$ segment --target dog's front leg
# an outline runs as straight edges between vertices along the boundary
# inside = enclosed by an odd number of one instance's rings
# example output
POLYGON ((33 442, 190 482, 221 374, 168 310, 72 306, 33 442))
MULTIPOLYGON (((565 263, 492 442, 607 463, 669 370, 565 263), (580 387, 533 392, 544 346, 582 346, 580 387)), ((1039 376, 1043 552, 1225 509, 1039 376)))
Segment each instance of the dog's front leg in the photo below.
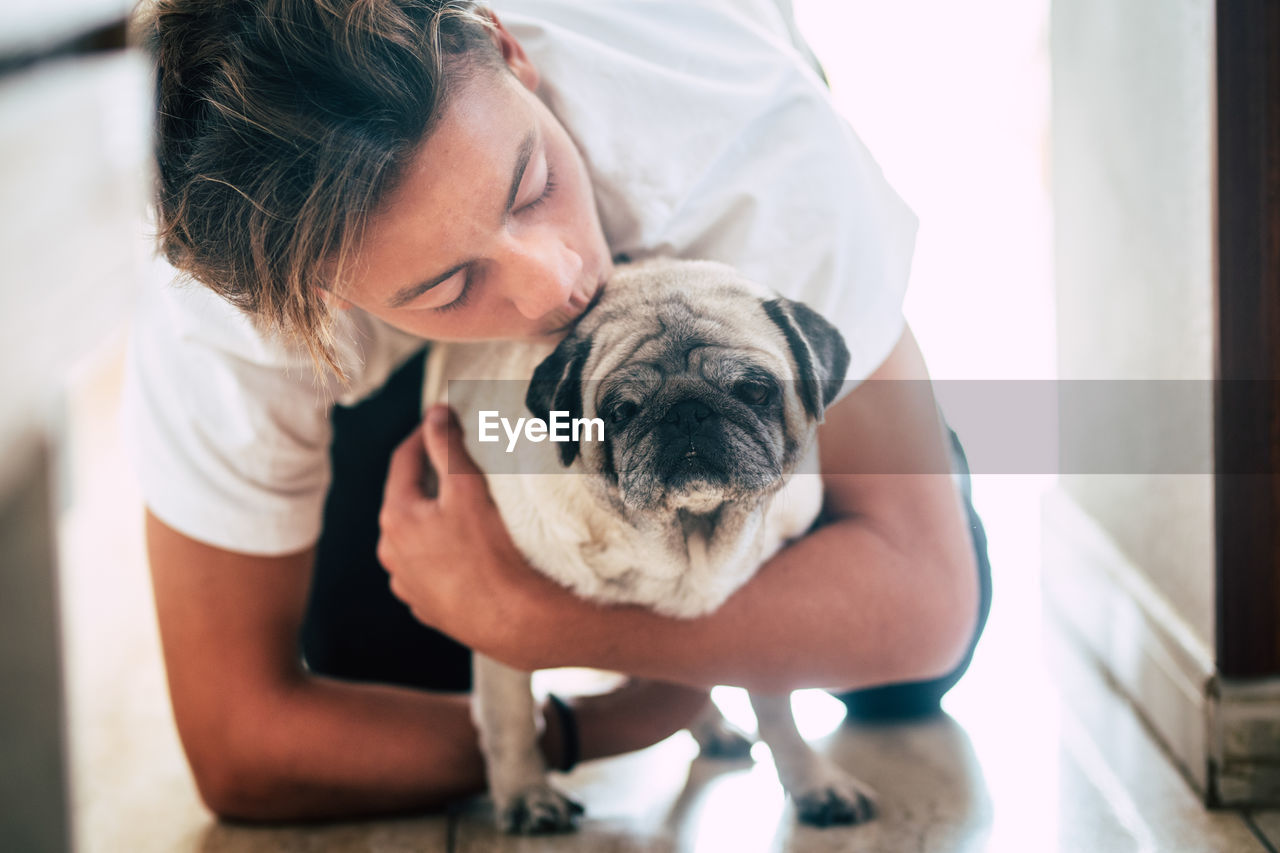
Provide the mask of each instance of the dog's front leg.
POLYGON ((532 695, 530 674, 514 669, 476 653, 473 660, 474 682, 472 713, 478 731, 497 823, 505 832, 517 834, 540 834, 572 830, 584 808, 552 787, 546 777, 546 765, 538 745, 537 709, 532 695))
POLYGON ((750 697, 758 722, 761 739, 770 747, 781 783, 795 802, 799 818, 804 822, 820 826, 865 822, 875 816, 874 795, 869 788, 836 765, 828 758, 815 752, 798 732, 792 712, 789 693, 768 695, 751 692, 750 697))

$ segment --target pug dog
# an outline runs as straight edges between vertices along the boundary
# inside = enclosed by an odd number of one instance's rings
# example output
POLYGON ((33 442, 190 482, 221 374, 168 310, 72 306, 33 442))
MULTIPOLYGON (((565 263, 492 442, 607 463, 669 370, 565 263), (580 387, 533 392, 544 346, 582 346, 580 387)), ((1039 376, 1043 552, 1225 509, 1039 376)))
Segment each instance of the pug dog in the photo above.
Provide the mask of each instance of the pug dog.
MULTIPOLYGON (((815 439, 817 425, 841 386, 850 357, 838 331, 814 311, 713 262, 657 260, 619 267, 587 311, 559 343, 536 342, 436 344, 429 356, 423 402, 448 401, 464 424, 468 450, 486 476, 493 499, 516 545, 535 568, 579 595, 600 602, 644 605, 673 618, 695 618, 715 610, 787 542, 806 533, 819 513, 822 498, 815 439), (521 420, 552 425, 520 432, 521 420), (505 427, 494 441, 499 415, 505 427)), ((497 821, 506 832, 526 834, 572 830, 583 809, 550 784, 541 752, 530 675, 475 654, 473 706, 497 821)), ((763 741, 771 748, 782 785, 795 801, 800 819, 816 825, 861 822, 874 815, 872 795, 866 787, 805 744, 793 723, 789 694, 765 695, 750 694, 763 741)), ((721 729, 712 704, 693 730, 704 750, 721 729)))

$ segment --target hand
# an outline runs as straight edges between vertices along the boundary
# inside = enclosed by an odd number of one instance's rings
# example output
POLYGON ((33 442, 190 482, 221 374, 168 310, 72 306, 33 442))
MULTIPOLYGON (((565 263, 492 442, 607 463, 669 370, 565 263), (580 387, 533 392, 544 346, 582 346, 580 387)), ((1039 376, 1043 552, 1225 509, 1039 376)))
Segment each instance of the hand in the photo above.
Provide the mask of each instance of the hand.
POLYGON ((376 555, 390 576, 390 591, 409 606, 417 619, 482 652, 501 648, 504 639, 521 630, 520 607, 527 605, 540 577, 528 566, 511 539, 488 490, 487 483, 465 449, 461 425, 446 406, 434 406, 420 426, 393 452, 380 515, 381 534, 376 555), (438 471, 438 494, 433 497, 425 493, 426 474, 438 471))

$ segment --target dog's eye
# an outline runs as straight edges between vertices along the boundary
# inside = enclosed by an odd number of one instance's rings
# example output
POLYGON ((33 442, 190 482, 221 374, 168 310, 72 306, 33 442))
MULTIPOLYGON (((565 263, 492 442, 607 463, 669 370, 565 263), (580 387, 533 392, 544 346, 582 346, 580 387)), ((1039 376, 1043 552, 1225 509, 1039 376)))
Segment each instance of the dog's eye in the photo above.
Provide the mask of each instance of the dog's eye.
POLYGON ((736 383, 733 390, 735 396, 740 400, 750 405, 757 406, 767 404, 772 398, 772 388, 767 384, 753 380, 743 380, 736 383))
POLYGON ((612 407, 610 414, 610 419, 615 425, 620 424, 630 419, 636 415, 639 409, 636 403, 629 401, 623 401, 612 407))

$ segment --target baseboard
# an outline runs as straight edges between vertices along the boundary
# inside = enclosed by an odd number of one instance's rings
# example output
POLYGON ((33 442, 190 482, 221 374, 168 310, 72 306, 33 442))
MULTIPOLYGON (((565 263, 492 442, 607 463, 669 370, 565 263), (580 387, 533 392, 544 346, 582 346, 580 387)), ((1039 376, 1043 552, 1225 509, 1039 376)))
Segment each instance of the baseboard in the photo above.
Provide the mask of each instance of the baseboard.
POLYGON ((1043 507, 1043 595, 1047 609, 1088 652, 1129 699, 1206 802, 1217 800, 1209 724, 1215 675, 1212 652, 1171 608, 1094 520, 1059 488, 1045 496, 1043 507))
POLYGON ((1212 652, 1118 548, 1101 527, 1060 488, 1045 496, 1043 507, 1043 595, 1047 609, 1102 668, 1160 740, 1208 806, 1280 806, 1280 678, 1243 681, 1221 678, 1216 672, 1212 652))
POLYGON ((1209 730, 1210 742, 1211 804, 1229 806, 1280 807, 1280 678, 1242 682, 1218 678, 1210 686, 1209 730))

